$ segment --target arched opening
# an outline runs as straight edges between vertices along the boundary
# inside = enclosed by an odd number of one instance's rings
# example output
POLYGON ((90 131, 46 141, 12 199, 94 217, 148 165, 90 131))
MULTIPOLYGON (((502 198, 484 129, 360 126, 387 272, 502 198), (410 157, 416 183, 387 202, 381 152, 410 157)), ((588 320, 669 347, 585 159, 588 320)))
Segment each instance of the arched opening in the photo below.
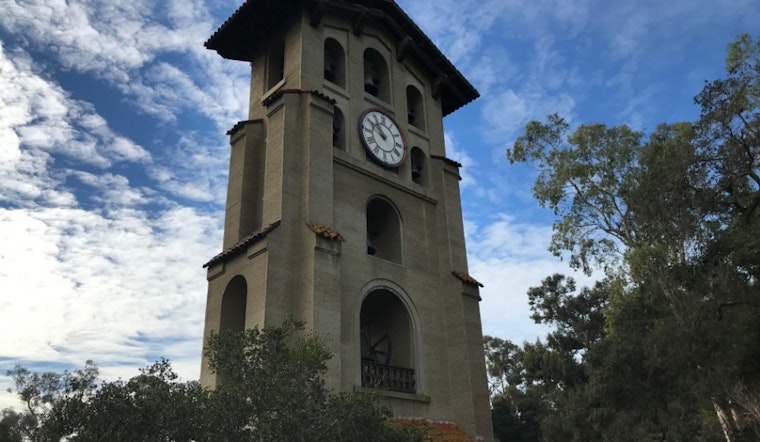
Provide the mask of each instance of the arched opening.
POLYGON ((365 50, 364 55, 364 88, 366 92, 387 102, 389 101, 390 95, 390 84, 387 63, 381 54, 375 49, 370 48, 365 50))
POLYGON ((412 323, 406 307, 396 294, 384 288, 380 288, 369 293, 362 303, 360 314, 360 345, 362 386, 409 393, 416 393, 415 369, 415 360, 412 323))
POLYGON ((325 40, 324 51, 324 79, 329 81, 341 87, 345 88, 345 53, 341 45, 335 39, 329 38, 325 40))
POLYGON ((280 81, 284 79, 285 43, 281 40, 276 40, 269 48, 267 60, 267 90, 268 90, 276 86, 280 81))
POLYGON ((332 132, 332 145, 336 148, 341 150, 345 150, 345 118, 343 114, 339 108, 336 105, 334 108, 332 132))
POLYGON ((247 284, 244 277, 237 275, 228 284, 223 294, 221 308, 220 331, 226 330, 233 331, 243 331, 245 328, 246 304, 247 296, 247 284))
POLYGON ((426 185, 426 161, 424 152, 418 147, 413 147, 411 150, 411 175, 412 181, 418 184, 422 185, 426 185))
POLYGON ((406 90, 407 106, 407 120, 410 125, 424 130, 425 121, 424 123, 424 110, 422 96, 418 89, 412 85, 408 85, 406 90))
POLYGON ((366 213, 367 233, 367 254, 390 261, 401 263, 402 250, 401 243, 401 227, 399 217, 394 207, 386 200, 375 196, 368 204, 366 213))

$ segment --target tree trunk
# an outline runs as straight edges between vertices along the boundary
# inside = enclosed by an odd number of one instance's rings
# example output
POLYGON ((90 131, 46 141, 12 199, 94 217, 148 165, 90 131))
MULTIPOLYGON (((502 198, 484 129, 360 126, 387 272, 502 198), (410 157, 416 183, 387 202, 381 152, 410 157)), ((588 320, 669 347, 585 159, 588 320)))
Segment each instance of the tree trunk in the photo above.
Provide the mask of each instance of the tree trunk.
POLYGON ((711 399, 715 410, 726 440, 726 442, 735 442, 735 436, 736 431, 735 427, 735 423, 731 416, 726 412, 724 408, 719 405, 715 398, 711 399))

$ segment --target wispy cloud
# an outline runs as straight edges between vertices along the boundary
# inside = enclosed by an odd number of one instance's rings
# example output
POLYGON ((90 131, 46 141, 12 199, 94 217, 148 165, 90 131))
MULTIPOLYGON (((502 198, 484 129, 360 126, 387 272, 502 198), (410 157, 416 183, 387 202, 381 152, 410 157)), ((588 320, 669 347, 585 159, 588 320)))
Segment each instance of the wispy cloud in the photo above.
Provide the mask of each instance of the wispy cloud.
POLYGON ((150 162, 151 156, 144 148, 110 130, 104 119, 96 113, 88 103, 71 99, 64 90, 39 75, 29 55, 19 50, 8 54, 0 43, 0 73, 4 80, 4 86, 0 91, 0 102, 2 106, 0 124, 3 158, 0 167, 4 172, 0 178, 0 201, 19 205, 38 204, 42 201, 55 205, 69 205, 73 202, 71 192, 59 185, 66 179, 66 171, 54 171, 50 168, 56 155, 87 165, 104 168, 121 161, 144 163, 150 162))
POLYGON ((546 224, 521 222, 513 215, 505 213, 496 213, 483 219, 466 222, 466 237, 468 248, 470 273, 486 286, 480 290, 482 299, 481 310, 484 331, 521 343, 522 340, 532 340, 546 333, 549 328, 536 326, 531 319, 527 296, 528 288, 536 286, 547 276, 556 273, 563 273, 576 278, 580 285, 589 284, 592 279, 572 271, 566 263, 552 257, 547 251, 551 235, 551 226, 546 224))
POLYGON ((201 1, 188 2, 176 0, 159 3, 144 0, 125 3, 97 0, 70 2, 26 1, 21 3, 7 0, 0 0, 0 8, 6 12, 0 17, 0 25, 12 34, 21 35, 33 50, 52 55, 63 69, 92 75, 119 88, 134 105, 143 112, 166 121, 175 121, 185 105, 225 126, 234 115, 243 116, 247 105, 246 95, 232 92, 234 90, 247 90, 247 65, 227 62, 203 49, 202 44, 218 24, 201 1), (164 56, 176 56, 180 65, 161 62, 164 56), (191 77, 185 73, 184 69, 199 75, 191 77))
MULTIPOLYGON (((17 363, 32 365, 79 366, 87 359, 95 359, 106 375, 127 376, 161 355, 180 361, 177 366, 185 378, 197 378, 205 296, 203 261, 218 252, 221 235, 220 203, 223 199, 228 149, 221 129, 214 135, 214 126, 231 125, 235 114, 244 114, 246 95, 232 91, 246 89, 246 66, 225 66, 203 52, 198 40, 190 43, 187 32, 172 32, 149 15, 151 8, 144 4, 17 2, 0 2, 0 28, 17 36, 0 43, 0 229, 0 309, 5 317, 0 323, 0 372, 17 363), (178 121, 176 116, 214 114, 209 132, 166 126, 162 137, 175 143, 143 146, 114 130, 108 120, 92 103, 76 98, 52 77, 62 68, 104 81, 125 94, 125 102, 136 113, 161 114, 164 121, 178 121), (179 58, 177 63, 206 64, 205 73, 192 79, 178 66, 157 59, 165 51, 186 52, 189 58, 179 58), (210 207, 182 206, 181 200, 214 201, 210 207)), ((166 4, 167 16, 155 15, 165 21, 175 20, 189 26, 196 18, 166 4)), ((10 403, 11 395, 0 393, 0 408, 10 403)), ((203 22, 196 22, 193 32, 206 34, 203 22)))
POLYGON ((205 297, 199 281, 203 281, 202 260, 217 251, 220 228, 218 219, 179 207, 161 212, 157 217, 144 211, 126 207, 99 212, 72 208, 41 208, 33 211, 17 209, 0 209, 0 278, 3 282, 3 295, 0 300, 4 318, 0 325, 0 347, 7 364, 31 361, 65 362, 78 365, 89 358, 106 367, 127 364, 131 367, 145 365, 151 361, 150 348, 163 356, 186 358, 187 354, 174 352, 172 347, 199 342, 205 297), (142 336, 147 342, 135 342, 142 336))

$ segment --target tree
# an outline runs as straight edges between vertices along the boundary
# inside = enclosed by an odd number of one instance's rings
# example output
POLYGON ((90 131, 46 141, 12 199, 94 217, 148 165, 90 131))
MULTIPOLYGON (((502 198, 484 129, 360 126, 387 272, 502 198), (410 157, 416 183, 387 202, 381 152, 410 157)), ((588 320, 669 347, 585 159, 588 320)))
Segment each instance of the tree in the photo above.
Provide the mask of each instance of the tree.
MULTIPOLYGON (((61 429, 60 418, 60 405, 64 403, 71 403, 80 402, 91 396, 96 388, 96 382, 99 372, 93 361, 87 361, 84 367, 73 372, 65 371, 61 373, 48 372, 40 373, 33 373, 19 365, 5 373, 13 379, 16 392, 26 407, 26 412, 21 415, 18 423, 20 432, 27 438, 33 441, 52 440, 58 440, 66 434, 66 429, 61 429)), ((79 408, 71 408, 73 413, 79 414, 79 408)))
POLYGON ((163 359, 140 371, 138 375, 126 381, 97 382, 97 367, 89 360, 84 369, 69 373, 33 373, 20 366, 7 373, 15 380, 16 390, 28 406, 25 414, 4 410, 0 431, 7 427, 31 441, 53 441, 66 440, 74 442, 125 441, 274 441, 352 441, 356 440, 405 441, 419 440, 420 436, 415 428, 389 424, 389 411, 378 406, 373 397, 356 393, 336 394, 327 390, 322 380, 329 354, 320 340, 303 332, 303 325, 288 320, 283 326, 218 334, 211 337, 206 348, 213 368, 224 381, 214 390, 203 389, 197 381, 181 382, 168 361, 163 359))
MULTIPOLYGON (((545 289, 529 293, 531 304, 545 310, 533 318, 553 323, 558 329, 546 339, 550 348, 561 353, 582 346, 582 376, 574 385, 551 380, 561 391, 542 428, 556 439, 669 439, 714 440, 721 432, 726 440, 754 440, 760 436, 760 421, 756 412, 760 407, 760 286, 760 130, 760 42, 742 34, 728 49, 727 78, 708 83, 695 100, 703 109, 698 122, 659 125, 649 136, 624 126, 610 128, 602 124, 584 124, 571 131, 568 123, 557 115, 550 115, 546 123, 531 122, 506 155, 511 162, 532 162, 540 170, 533 189, 537 200, 556 214, 551 249, 555 254, 569 253, 570 264, 589 273, 597 266, 603 269, 611 289, 605 302, 594 306, 600 314, 590 321, 585 314, 575 317, 556 307, 571 288, 560 279, 544 281, 545 289), (598 334, 583 334, 589 324, 595 332, 601 318, 605 328, 598 334), (581 436, 580 421, 597 433, 581 436)), ((540 363, 543 373, 556 362, 540 363)))
MULTIPOLYGON (((760 313, 758 286, 760 263, 757 258, 760 247, 760 138, 760 42, 745 34, 740 36, 730 45, 726 62, 727 78, 709 82, 694 100, 703 108, 697 125, 699 146, 710 169, 717 196, 715 239, 705 250, 705 267, 720 269, 719 276, 713 282, 722 295, 718 300, 718 307, 721 317, 730 322, 737 337, 734 347, 759 346, 760 338, 756 319, 760 313)), ((760 374, 757 367, 758 353, 737 352, 725 368, 728 375, 722 378, 723 395, 715 402, 727 439, 760 437, 760 421, 754 411, 760 403, 755 400, 760 396, 760 374), (737 391, 743 391, 744 401, 736 396, 737 391)))
POLYGON ((22 420, 24 415, 11 409, 5 409, 0 412, 0 441, 9 442, 23 442, 24 435, 21 429, 23 426, 22 420))
POLYGON ((223 423, 216 428, 220 431, 208 440, 249 441, 263 441, 282 440, 294 441, 414 440, 417 436, 413 428, 388 425, 389 411, 376 405, 373 398, 359 393, 333 394, 325 388, 322 376, 326 369, 326 362, 330 355, 317 336, 300 336, 302 325, 288 320, 281 328, 259 330, 255 328, 240 333, 226 332, 210 337, 205 350, 211 367, 221 379, 211 398, 211 408, 214 414, 214 420, 223 423))
MULTIPOLYGON (((508 341, 488 336, 483 337, 492 397, 492 417, 496 437, 504 441, 568 440, 568 431, 556 431, 562 426, 552 425, 552 419, 561 414, 571 397, 587 383, 584 358, 588 350, 602 338, 606 322, 603 313, 613 286, 607 281, 598 282, 593 288, 584 288, 577 293, 574 279, 558 274, 545 278, 540 286, 528 290, 533 321, 555 325, 556 330, 548 335, 545 341, 525 342, 521 348, 508 341)), ((578 440, 589 440, 585 436, 578 440)))

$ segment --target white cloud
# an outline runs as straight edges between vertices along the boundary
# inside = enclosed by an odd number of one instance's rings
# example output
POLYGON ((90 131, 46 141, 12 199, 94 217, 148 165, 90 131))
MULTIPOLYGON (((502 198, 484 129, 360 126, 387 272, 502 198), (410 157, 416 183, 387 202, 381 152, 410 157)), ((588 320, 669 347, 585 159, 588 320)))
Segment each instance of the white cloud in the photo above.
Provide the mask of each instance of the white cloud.
POLYGON ((500 145, 505 149, 511 145, 528 122, 532 120, 544 121, 546 116, 555 112, 567 118, 572 118, 575 108, 575 99, 567 93, 551 93, 537 85, 529 85, 523 89, 516 90, 509 88, 484 98, 482 105, 484 136, 489 142, 500 145))
POLYGON ((481 313, 484 333, 511 340, 518 344, 525 340, 533 340, 546 334, 550 328, 537 325, 529 318, 531 314, 528 303, 527 292, 528 288, 538 286, 544 278, 555 273, 563 273, 574 277, 580 286, 589 284, 594 280, 574 271, 566 263, 553 256, 547 251, 552 232, 551 226, 518 221, 514 216, 502 213, 495 215, 491 221, 483 220, 477 223, 472 221, 466 223, 466 234, 470 274, 485 285, 479 290, 482 298, 481 313))
MULTIPOLYGON (((202 145, 191 132, 175 146, 162 146, 160 167, 146 149, 114 131, 90 103, 72 98, 60 85, 49 79, 39 63, 23 50, 0 46, 0 140, 0 278, 3 288, 0 298, 0 311, 8 312, 0 324, 1 372, 18 362, 26 365, 45 363, 79 366, 88 358, 102 365, 104 375, 134 376, 136 369, 162 354, 178 361, 174 366, 187 379, 197 378, 205 296, 203 260, 219 252, 222 214, 216 209, 196 209, 179 206, 150 185, 201 193, 204 201, 223 201, 224 168, 220 173, 219 164, 226 163, 226 142, 221 135, 202 145), (149 174, 164 169, 161 181, 131 182, 126 173, 131 168, 149 174), (183 168, 173 168, 172 161, 183 164, 183 168)), ((104 68, 104 77, 117 66, 105 68, 86 54, 73 54, 78 43, 63 49, 56 44, 79 41, 92 31, 52 30, 49 37, 40 35, 34 23, 25 23, 31 27, 28 37, 51 43, 65 64, 75 59, 89 63, 87 69, 104 68)), ((192 99, 174 94, 164 101, 178 103, 171 115, 212 97, 206 94, 197 95, 187 78, 169 69, 164 77, 192 99)), ((42 11, 40 18, 72 24, 86 15, 79 4, 62 11, 63 3, 51 3, 48 13, 42 11), (57 18, 56 11, 68 14, 57 18)), ((102 57, 108 46, 90 47, 85 44, 81 49, 102 57)), ((123 66, 135 62, 125 47, 123 66)), ((0 405, 8 404, 12 396, 0 393, 0 405)), ((29 8, 45 10, 44 4, 32 2, 29 8)), ((8 16, 3 14, 2 26, 8 25, 8 16)))
POLYGON ((0 133, 9 135, 2 137, 0 150, 5 161, 0 162, 0 196, 0 200, 11 201, 18 205, 29 205, 36 201, 57 205, 70 205, 75 202, 70 190, 61 186, 68 174, 64 171, 51 169, 54 154, 64 156, 74 161, 102 168, 121 161, 140 162, 150 162, 150 156, 147 151, 130 140, 114 133, 102 117, 95 113, 90 104, 71 99, 63 89, 40 76, 29 55, 19 50, 8 54, 0 44, 0 77, 5 85, 0 91, 0 133))
POLYGON ((0 10, 6 11, 0 18, 0 25, 12 33, 22 35, 37 50, 51 54, 64 69, 90 74, 119 88, 140 111, 170 122, 175 121, 185 105, 223 125, 228 125, 233 116, 245 116, 247 94, 237 92, 248 88, 246 64, 226 61, 204 49, 202 43, 213 31, 215 24, 203 2, 196 1, 189 5, 186 1, 172 0, 162 4, 145 0, 124 3, 99 0, 82 0, 75 2, 28 0, 22 4, 8 0, 0 0, 0 10), (160 60, 167 55, 175 55, 175 64, 170 65, 160 60), (190 79, 182 69, 191 69, 196 76, 190 79), (216 97, 224 98, 217 105, 216 97))
POLYGON ((0 277, 5 295, 0 299, 0 310, 11 313, 0 324, 0 344, 4 357, 14 361, 30 360, 80 364, 87 359, 93 359, 104 366, 148 363, 148 349, 152 346, 170 359, 174 354, 161 343, 167 340, 178 340, 179 348, 189 342, 198 347, 196 356, 200 354, 200 340, 205 288, 202 261, 216 252, 221 235, 218 217, 200 214, 190 208, 178 208, 159 213, 157 218, 139 210, 124 208, 99 213, 77 209, 58 208, 23 210, 0 209, 0 242, 4 245, 0 257, 0 277), (150 345, 135 340, 145 335, 150 345))
POLYGON ((480 44, 484 35, 506 9, 506 2, 499 0, 464 1, 456 0, 433 0, 413 1, 407 0, 400 3, 421 28, 447 56, 455 64, 459 64, 471 55, 480 44))

